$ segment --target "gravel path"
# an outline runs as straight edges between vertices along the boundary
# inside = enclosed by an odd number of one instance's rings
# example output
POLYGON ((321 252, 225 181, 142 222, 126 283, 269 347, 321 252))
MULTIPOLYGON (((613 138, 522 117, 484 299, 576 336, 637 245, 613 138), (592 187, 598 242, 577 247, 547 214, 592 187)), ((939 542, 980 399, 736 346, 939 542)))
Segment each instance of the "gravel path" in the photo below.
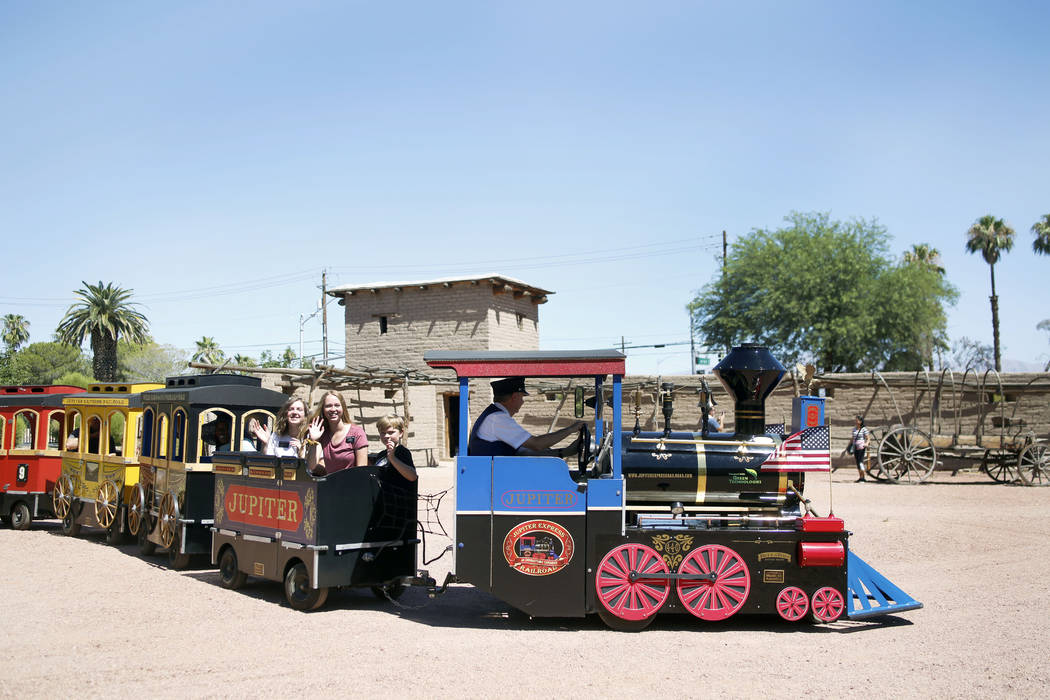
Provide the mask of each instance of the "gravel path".
MULTIPOLYGON (((875 692, 918 697, 1047 697, 1050 693, 1050 666, 1047 662, 1047 583, 1050 579, 1050 490, 1000 485, 979 474, 937 475, 934 483, 914 487, 851 483, 851 469, 833 475, 835 513, 847 521, 853 550, 925 605, 925 609, 871 621, 797 627, 770 617, 741 617, 711 625, 683 617, 661 617, 641 635, 610 632, 596 619, 532 620, 468 586, 455 586, 432 603, 420 589, 407 590, 401 602, 420 609, 399 609, 364 592, 334 592, 323 610, 308 615, 286 608, 279 584, 253 580, 238 593, 221 589, 214 569, 167 570, 162 557, 140 558, 133 546, 109 547, 100 533, 65 538, 54 520, 36 524, 29 533, 0 529, 0 654, 5 660, 0 696, 216 697, 313 696, 533 697, 537 695, 721 697, 854 697, 875 692)), ((422 470, 421 493, 447 487, 451 468, 422 470)), ((823 476, 811 481, 808 493, 825 513, 828 490, 823 476)), ((429 541, 430 556, 448 542, 429 541)), ((448 568, 432 565, 437 578, 448 568)))

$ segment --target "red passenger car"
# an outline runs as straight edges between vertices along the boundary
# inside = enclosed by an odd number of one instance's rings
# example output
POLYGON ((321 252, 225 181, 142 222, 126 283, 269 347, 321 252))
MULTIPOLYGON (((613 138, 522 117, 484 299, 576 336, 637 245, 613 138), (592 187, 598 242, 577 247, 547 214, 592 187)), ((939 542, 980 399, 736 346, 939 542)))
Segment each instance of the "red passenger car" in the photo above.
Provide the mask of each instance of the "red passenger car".
POLYGON ((52 491, 61 471, 61 452, 66 438, 62 399, 66 394, 83 392, 83 388, 71 386, 2 386, 0 390, 0 520, 18 530, 27 529, 34 518, 55 518, 52 502, 52 491))

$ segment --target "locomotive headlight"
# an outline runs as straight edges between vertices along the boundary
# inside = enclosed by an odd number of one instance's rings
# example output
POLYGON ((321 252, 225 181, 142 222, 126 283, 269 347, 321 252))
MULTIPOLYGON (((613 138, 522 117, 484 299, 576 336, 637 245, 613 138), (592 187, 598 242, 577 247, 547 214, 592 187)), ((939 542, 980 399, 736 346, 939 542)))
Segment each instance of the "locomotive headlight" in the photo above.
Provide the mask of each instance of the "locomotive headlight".
POLYGON ((684 512, 684 507, 682 503, 676 501, 671 504, 671 513, 675 516, 681 516, 684 512))

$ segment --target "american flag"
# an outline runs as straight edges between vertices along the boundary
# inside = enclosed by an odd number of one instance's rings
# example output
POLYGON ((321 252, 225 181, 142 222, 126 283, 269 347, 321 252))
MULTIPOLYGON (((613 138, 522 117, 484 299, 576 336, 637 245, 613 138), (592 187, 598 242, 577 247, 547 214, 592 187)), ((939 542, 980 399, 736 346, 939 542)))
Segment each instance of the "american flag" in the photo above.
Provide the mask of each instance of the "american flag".
POLYGON ((790 436, 770 454, 760 468, 764 471, 786 472, 803 471, 830 471, 830 438, 828 426, 815 426, 795 433, 790 436))

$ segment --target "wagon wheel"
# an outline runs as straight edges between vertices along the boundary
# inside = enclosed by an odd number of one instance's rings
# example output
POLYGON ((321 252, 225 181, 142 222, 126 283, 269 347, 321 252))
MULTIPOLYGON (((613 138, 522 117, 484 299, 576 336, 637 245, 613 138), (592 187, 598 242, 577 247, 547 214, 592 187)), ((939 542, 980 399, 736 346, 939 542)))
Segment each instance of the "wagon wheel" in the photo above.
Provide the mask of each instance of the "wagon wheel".
POLYGON ((878 457, 879 467, 892 482, 921 483, 932 473, 936 465, 936 451, 931 438, 928 434, 914 427, 899 427, 890 431, 879 444, 878 457))
POLYGON ((284 585, 286 598, 290 606, 297 610, 313 610, 322 606, 327 598, 329 590, 327 587, 314 589, 310 588, 310 580, 308 571, 305 565, 299 561, 287 570, 284 580, 284 585))
POLYGON ((690 574, 715 574, 715 581, 679 579, 677 586, 679 599, 693 615, 707 621, 717 621, 726 619, 739 611, 746 601, 750 588, 750 577, 748 568, 742 557, 732 549, 721 545, 709 544, 695 549, 686 556, 679 568, 679 573, 690 574))
POLYGON ((64 518, 69 511, 71 506, 74 490, 74 483, 71 475, 62 475, 59 480, 55 485, 53 492, 53 500, 54 510, 59 519, 64 518))
POLYGON ((1017 477, 1013 461, 1012 456, 1008 451, 1002 448, 986 450, 983 457, 981 468, 994 480, 1001 483, 1009 483, 1014 481, 1017 477))
POLYGON ((165 493, 160 505, 159 522, 159 533, 163 546, 170 550, 173 544, 177 543, 178 522, 180 517, 179 508, 173 493, 169 491, 165 493))
POLYGON ((776 609, 782 618, 788 621, 794 622, 802 619, 809 610, 809 602, 808 598, 803 590, 794 586, 790 586, 783 589, 779 594, 776 600, 776 609))
POLYGON ((834 588, 829 587, 825 587, 818 590, 813 594, 812 603, 812 612, 814 617, 821 622, 833 622, 839 618, 845 611, 845 601, 841 592, 834 588))
POLYGON ((118 508, 119 490, 115 482, 107 479, 99 486, 95 501, 95 517, 98 525, 104 529, 110 528, 115 521, 118 508))
POLYGON ((649 625, 669 596, 671 588, 669 579, 663 578, 644 578, 648 575, 669 573, 668 568, 662 557, 653 549, 643 544, 628 543, 613 548, 599 564, 595 577, 595 585, 599 603, 598 614, 609 627, 622 631, 639 631, 649 625))
POLYGON ((128 506, 127 520, 129 533, 133 536, 137 536, 139 532, 139 528, 143 525, 146 517, 146 510, 147 506, 145 490, 141 483, 135 485, 131 500, 128 506))
POLYGON ((1021 452, 1018 459, 1018 471, 1021 481, 1027 486, 1045 486, 1050 485, 1050 449, 1045 445, 1032 443, 1026 446, 1021 452))

